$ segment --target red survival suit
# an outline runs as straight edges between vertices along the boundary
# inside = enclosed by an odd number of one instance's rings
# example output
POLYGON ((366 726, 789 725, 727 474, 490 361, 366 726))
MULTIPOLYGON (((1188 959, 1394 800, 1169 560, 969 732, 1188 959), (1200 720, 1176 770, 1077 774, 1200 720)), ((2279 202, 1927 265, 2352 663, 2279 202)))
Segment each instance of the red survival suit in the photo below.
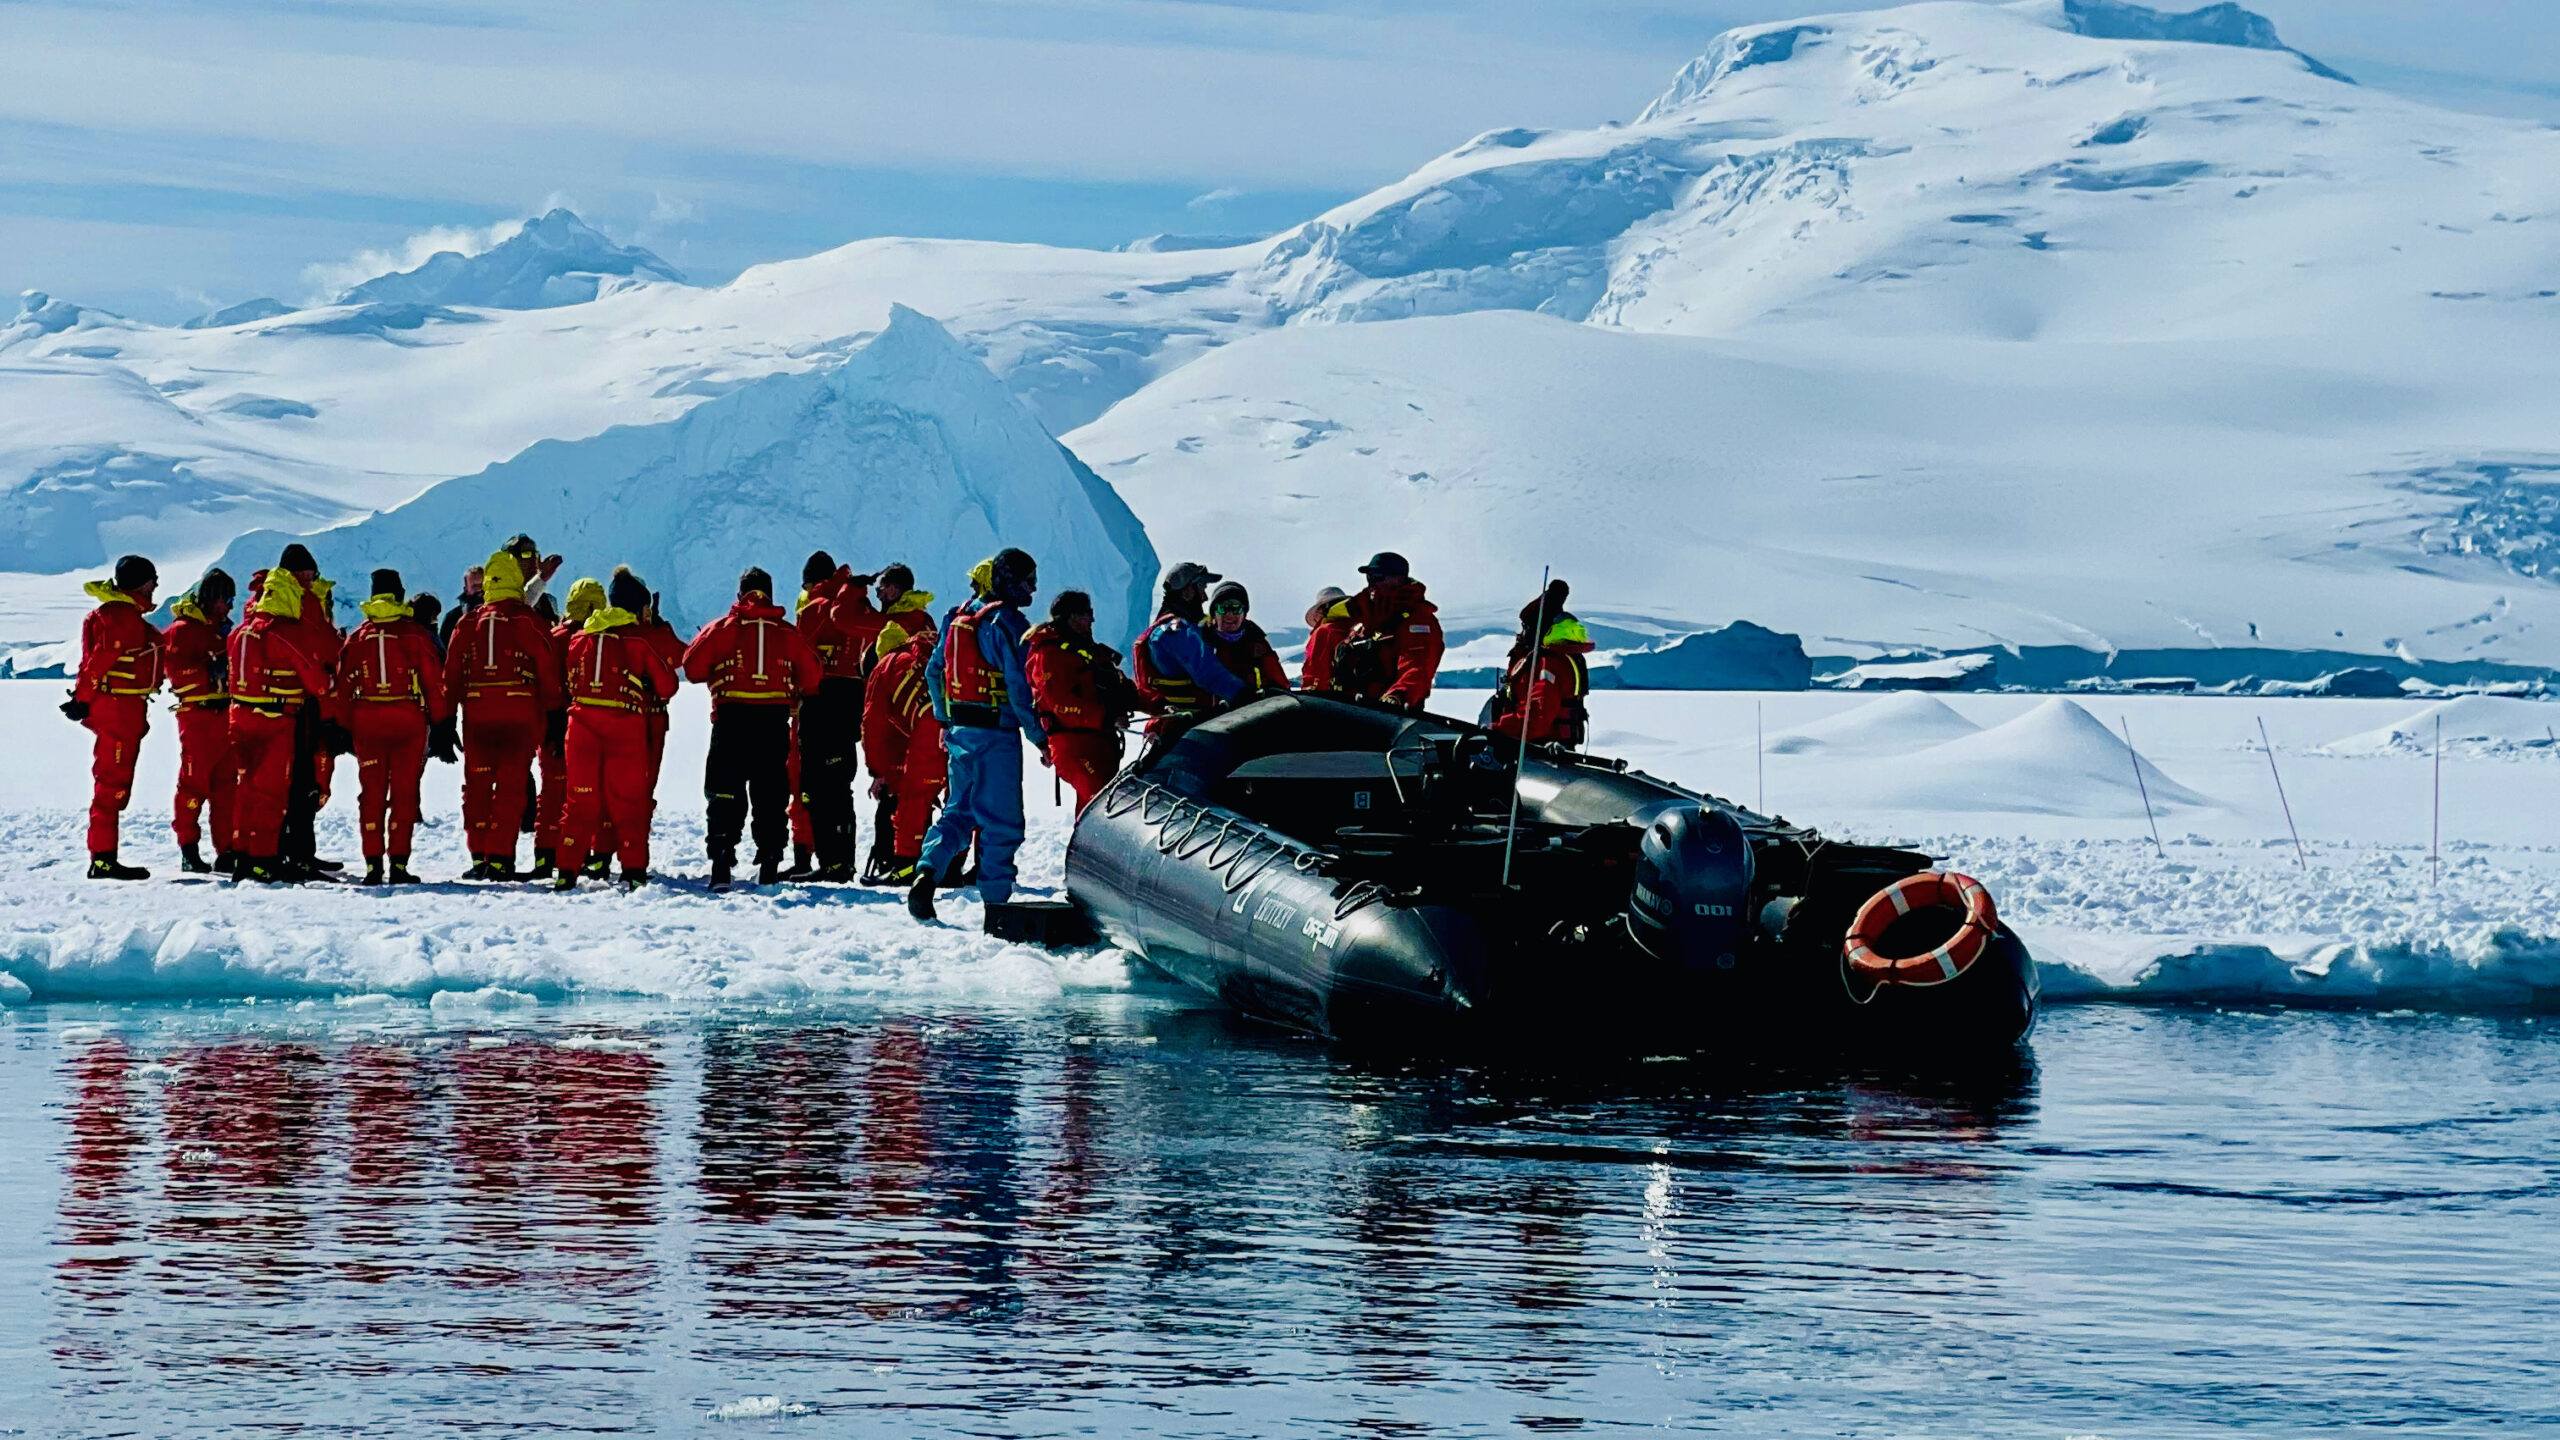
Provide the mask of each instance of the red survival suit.
POLYGON ((832 573, 802 590, 795 622, 820 659, 821 677, 818 692, 802 703, 794 724, 792 825, 794 846, 815 850, 823 863, 842 867, 851 864, 855 821, 852 788, 858 763, 865 676, 887 617, 871 603, 867 587, 872 577, 854 575, 848 566, 838 566, 832 573), (820 821, 838 833, 840 844, 819 843, 820 821))
POLYGON ((493 555, 484 569, 484 601, 455 629, 444 667, 447 701, 462 716, 465 757, 463 812, 469 848, 476 861, 510 869, 548 713, 563 704, 561 667, 548 627, 523 599, 523 574, 513 555, 493 555))
POLYGON ((229 697, 226 631, 190 594, 174 603, 174 619, 162 634, 166 680, 175 699, 180 758, 171 828, 182 847, 196 846, 202 842, 204 813, 209 806, 213 844, 218 857, 238 851, 233 810, 237 775, 231 751, 228 712, 229 697))
POLYGON ((252 577, 251 592, 257 597, 247 618, 232 630, 228 652, 231 702, 227 712, 236 783, 233 803, 237 852, 250 861, 268 865, 279 858, 294 776, 296 750, 307 710, 327 711, 332 688, 328 669, 308 647, 312 639, 302 620, 305 596, 301 583, 288 571, 262 571, 252 577))
POLYGON ((1124 752, 1124 727, 1130 713, 1156 709, 1121 671, 1119 652, 1094 640, 1080 639, 1053 621, 1034 627, 1024 636, 1026 677, 1033 691, 1033 704, 1049 740, 1049 761, 1076 794, 1078 814, 1118 771, 1124 752))
POLYGON ((451 716, 452 706, 432 633, 414 619, 409 604, 386 595, 365 601, 361 610, 368 617, 341 648, 336 694, 350 731, 359 772, 359 812, 363 853, 370 866, 387 856, 405 869, 420 811, 420 791, 430 728, 451 716))
MULTIPOLYGON (((555 856, 560 847, 569 788, 566 740, 567 713, 558 707, 546 715, 546 731, 538 762, 539 782, 536 805, 535 850, 538 862, 555 856)), ((581 578, 572 585, 563 608, 563 617, 550 631, 556 658, 565 670, 569 647, 587 618, 605 605, 604 585, 591 578, 581 578)))
POLYGON ((1365 647, 1371 660, 1370 673, 1355 681, 1340 672, 1338 651, 1335 684, 1363 697, 1419 710, 1425 704, 1433 686, 1445 645, 1435 606, 1426 599, 1423 584, 1406 578, 1371 587, 1350 598, 1344 608, 1354 628, 1343 645, 1365 647))
POLYGON ((941 725, 934 717, 924 675, 938 636, 929 623, 910 629, 906 642, 876 661, 867 680, 863 723, 865 756, 873 775, 872 795, 892 802, 890 851, 902 868, 917 859, 948 775, 941 725))
POLYGON ((1313 622, 1303 655, 1298 688, 1311 692, 1324 692, 1334 689, 1334 665, 1336 654, 1341 644, 1351 636, 1354 625, 1348 615, 1348 599, 1335 602, 1321 612, 1313 622))
POLYGON ((1286 673, 1274 648, 1259 624, 1248 619, 1236 636, 1231 639, 1218 630, 1213 620, 1201 627, 1200 633, 1211 651, 1229 671, 1245 684, 1245 691, 1232 703, 1240 705, 1256 694, 1286 691, 1290 688, 1286 673))
POLYGON ((1576 747, 1584 742, 1588 723, 1588 687, 1587 655, 1594 647, 1584 626, 1569 613, 1552 616, 1537 654, 1511 660, 1494 701, 1493 731, 1516 739, 1522 736, 1525 721, 1528 742, 1576 747))
POLYGON ((596 610, 568 643, 566 680, 569 713, 565 752, 568 786, 557 864, 565 885, 579 873, 591 851, 610 836, 627 882, 644 875, 648 867, 656 766, 650 732, 652 712, 660 714, 678 686, 676 673, 642 628, 638 615, 609 606, 596 610))
POLYGON ((148 697, 159 689, 162 676, 162 634, 145 619, 139 602, 105 582, 90 582, 83 588, 99 604, 82 623, 80 662, 71 698, 89 707, 83 723, 93 734, 93 791, 86 845, 92 857, 112 855, 118 848, 120 814, 129 802, 135 767, 148 726, 148 697))

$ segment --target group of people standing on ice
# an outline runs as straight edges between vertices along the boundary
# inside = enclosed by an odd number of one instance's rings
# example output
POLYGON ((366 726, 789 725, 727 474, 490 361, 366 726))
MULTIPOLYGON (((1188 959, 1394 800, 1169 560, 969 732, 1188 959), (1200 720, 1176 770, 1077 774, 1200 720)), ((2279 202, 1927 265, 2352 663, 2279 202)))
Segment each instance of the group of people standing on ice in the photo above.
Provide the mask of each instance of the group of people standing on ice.
MULTIPOLYGON (((1215 712, 1294 686, 1241 586, 1191 561, 1172 567, 1130 667, 1095 635, 1091 597, 1064 590, 1035 625, 1036 562, 1006 548, 970 571, 970 597, 936 618, 907 565, 857 575, 821 550, 807 559, 795 608, 785 611, 766 570, 746 569, 731 608, 686 641, 660 616, 656 594, 627 567, 549 595, 562 561, 519 534, 466 574, 458 605, 407 591, 397 570, 376 569, 355 630, 340 629, 329 582, 300 542, 249 578, 241 620, 234 577, 211 569, 153 625, 159 576, 149 559, 126 555, 96 583, 67 714, 94 734, 89 877, 146 879, 120 858, 119 835, 154 694, 166 687, 175 703, 180 761, 172 823, 186 870, 274 883, 311 880, 342 868, 317 854, 315 827, 342 757, 354 756, 366 883, 406 884, 426 760, 460 763, 471 881, 534 880, 573 890, 583 876, 643 885, 670 702, 685 681, 710 690, 713 724, 703 772, 711 885, 733 884, 741 839, 753 835, 759 884, 806 880, 903 885, 920 920, 974 850, 982 899, 1008 900, 1023 832, 1022 740, 1087 804, 1121 768, 1129 722, 1142 714, 1158 747, 1215 712), (876 806, 868 861, 857 853, 856 769, 867 762, 876 806), (515 868, 523 831, 534 833, 533 867, 515 868)), ((1295 687, 1418 710, 1430 695, 1445 645, 1435 609, 1401 556, 1382 552, 1362 568, 1363 588, 1318 595, 1295 687)), ((1580 742, 1589 640, 1558 583, 1527 606, 1489 718, 1496 731, 1540 743, 1580 742)))

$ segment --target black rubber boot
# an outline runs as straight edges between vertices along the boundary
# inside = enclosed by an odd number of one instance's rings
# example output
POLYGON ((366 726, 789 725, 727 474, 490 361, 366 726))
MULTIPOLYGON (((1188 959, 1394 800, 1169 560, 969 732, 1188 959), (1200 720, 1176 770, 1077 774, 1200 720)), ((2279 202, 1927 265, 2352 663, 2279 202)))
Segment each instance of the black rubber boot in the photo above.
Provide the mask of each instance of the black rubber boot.
POLYGON ((368 859, 362 883, 368 886, 379 886, 385 883, 383 860, 379 856, 368 859))
POLYGON ((760 856, 758 861, 757 884, 763 887, 770 887, 780 882, 782 868, 779 859, 771 856, 760 856))
POLYGON ((182 869, 185 873, 200 874, 213 873, 215 867, 204 860, 201 855, 199 843, 190 841, 181 843, 182 869))
POLYGON ((619 882, 624 892, 628 893, 639 890, 649 883, 649 876, 645 869, 626 869, 621 874, 619 882))
POLYGON ((734 858, 732 854, 725 852, 713 855, 708 887, 715 892, 726 892, 733 884, 734 858))
POLYGON ((408 868, 408 857, 404 855, 395 855, 390 857, 385 881, 392 885, 412 885, 422 883, 408 868))
POLYGON ((534 853, 534 865, 517 878, 530 882, 537 882, 553 879, 556 873, 556 857, 554 851, 538 848, 534 853))
POLYGON ((218 852, 212 867, 216 873, 237 877, 244 866, 244 858, 238 851, 224 850, 218 852))
POLYGON ((588 859, 581 871, 582 878, 609 879, 611 859, 609 855, 598 853, 588 859))
POLYGON ((570 893, 575 891, 580 877, 575 873, 563 870, 557 873, 551 881, 551 887, 554 893, 570 893))
POLYGON ((301 859, 298 863, 307 870, 315 873, 335 873, 344 870, 343 862, 332 859, 324 859, 313 856, 301 859))
POLYGON ((149 871, 144 868, 120 864, 115 851, 94 852, 86 877, 90 879, 130 881, 148 879, 149 871))
POLYGON ((934 903, 935 881, 932 871, 919 866, 907 896, 907 907, 911 916, 921 923, 934 923, 938 918, 934 903))
MULTIPOLYGON (((778 878, 795 881, 803 881, 811 878, 817 873, 812 848, 796 844, 792 846, 793 858, 789 868, 780 872, 778 878)), ((760 862, 760 871, 772 869, 769 862, 760 862)), ((760 882, 769 884, 774 882, 769 878, 760 882)))
POLYGON ((298 868, 291 866, 281 857, 243 857, 241 878, 269 885, 302 883, 303 877, 298 868))

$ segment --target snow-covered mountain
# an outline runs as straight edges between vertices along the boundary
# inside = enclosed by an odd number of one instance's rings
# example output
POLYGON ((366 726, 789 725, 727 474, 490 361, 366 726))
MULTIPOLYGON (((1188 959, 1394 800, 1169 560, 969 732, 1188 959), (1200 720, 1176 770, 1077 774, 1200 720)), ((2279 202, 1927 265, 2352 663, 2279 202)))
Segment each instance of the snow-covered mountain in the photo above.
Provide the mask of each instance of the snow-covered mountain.
POLYGON ((1999 643, 2125 648, 2260 646, 2560 665, 2553 475, 2558 475, 2560 134, 2373 93, 2284 47, 2265 20, 2228 4, 2178 17, 2106 0, 1926 4, 1732 31, 1630 123, 1572 132, 1494 131, 1290 232, 1248 245, 1113 251, 884 239, 749 271, 723 288, 611 284, 578 306, 525 313, 443 289, 188 330, 142 326, 38 296, 0 339, 0 504, 35 490, 39 472, 90 453, 210 488, 186 500, 53 485, 48 538, 8 562, 36 572, 94 564, 118 535, 151 533, 177 559, 220 549, 230 510, 290 504, 319 519, 389 508, 546 441, 660 424, 767 377, 837 367, 906 304, 939 318, 1055 434, 1122 492, 1168 558, 1204 558, 1253 582, 1274 621, 1378 547, 1410 553, 1457 628, 1502 628, 1548 562, 1575 580, 1577 607, 1636 629, 1688 629, 1748 617, 1839 654, 1999 643))
POLYGON ((566 209, 555 208, 526 223, 515 235, 476 255, 442 250, 412 270, 378 277, 355 286, 337 297, 339 304, 387 303, 522 309, 542 309, 591 302, 610 281, 683 283, 683 275, 646 249, 618 245, 566 209))
MULTIPOLYGON (((620 426, 583 440, 539 442, 514 459, 436 486, 402 507, 304 537, 326 573, 358 580, 379 565, 401 569, 409 586, 451 596, 462 568, 484 560, 498 540, 521 529, 589 575, 628 562, 660 591, 669 619, 687 631, 727 609, 747 565, 763 565, 787 591, 811 549, 832 544, 866 567, 904 559, 921 577, 960 576, 976 561, 1010 543, 1039 556, 1046 587, 1092 592, 1106 634, 1130 635, 1146 623, 1158 564, 1142 530, 1108 486, 1091 476, 937 323, 899 306, 884 329, 825 370, 773 373, 657 425, 620 426)), ((237 578, 273 562, 290 535, 260 530, 233 542, 222 561, 237 578)))

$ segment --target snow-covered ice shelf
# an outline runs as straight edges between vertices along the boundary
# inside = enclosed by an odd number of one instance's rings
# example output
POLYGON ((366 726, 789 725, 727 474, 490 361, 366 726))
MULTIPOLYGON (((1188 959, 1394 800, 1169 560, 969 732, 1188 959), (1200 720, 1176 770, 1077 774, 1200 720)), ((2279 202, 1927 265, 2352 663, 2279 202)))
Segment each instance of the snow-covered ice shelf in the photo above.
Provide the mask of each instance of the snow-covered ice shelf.
MULTIPOLYGON (((1911 843, 1983 878, 2039 955, 2051 997, 2490 1007, 2551 1004, 2560 989, 2560 746, 2485 748, 2447 756, 2442 880, 2427 863, 2431 760, 2398 748, 2370 754, 2340 741, 2403 727, 2430 707, 2410 701, 2243 701, 2216 697, 1603 693, 1595 696, 1598 750, 1750 805, 1765 775, 1769 808, 1844 838, 1911 843), (2309 851, 2298 864, 2256 736, 2264 717, 2309 851), (2154 850, 2119 727, 2130 724, 2168 841, 2154 850), (1755 707, 1770 739, 1766 759, 1754 759, 1755 707)), ((387 893, 333 885, 276 891, 170 878, 161 807, 175 762, 165 721, 147 743, 127 850, 162 875, 138 886, 78 879, 86 735, 51 712, 56 686, 0 683, 0 724, 15 741, 15 761, 0 778, 0 1001, 163 998, 424 999, 459 1015, 577 995, 638 995, 698 1004, 898 994, 1004 1006, 1130 983, 1123 960, 1108 949, 1053 956, 979 936, 974 901, 950 897, 945 928, 915 927, 890 890, 802 889, 714 897, 687 883, 633 895, 440 885, 387 893)), ((706 726, 698 692, 688 691, 673 733, 656 841, 660 870, 700 875, 698 764, 706 726)), ((460 872, 451 770, 431 766, 419 869, 432 878, 460 872)), ((1057 885, 1068 823, 1035 764, 1026 884, 1057 885)), ((2464 729, 2520 726, 2560 704, 2464 701, 2464 729)), ((353 854, 353 820, 343 800, 324 819, 324 849, 353 854)), ((1440 708, 1469 714, 1481 696, 1450 693, 1440 708)))

